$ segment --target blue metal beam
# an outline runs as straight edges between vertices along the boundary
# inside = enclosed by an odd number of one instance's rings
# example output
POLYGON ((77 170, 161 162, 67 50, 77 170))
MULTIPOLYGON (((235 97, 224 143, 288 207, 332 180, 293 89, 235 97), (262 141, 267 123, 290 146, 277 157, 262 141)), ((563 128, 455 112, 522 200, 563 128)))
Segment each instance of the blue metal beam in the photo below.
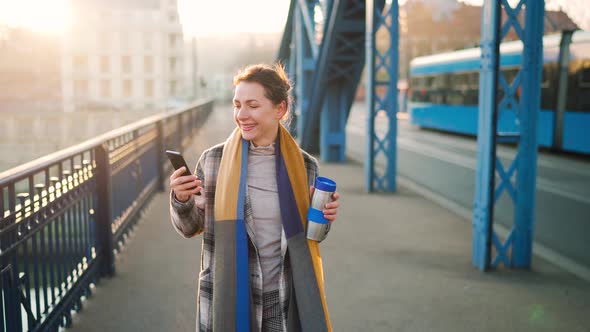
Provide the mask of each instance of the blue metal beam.
POLYGON ((298 1, 296 7, 295 13, 296 17, 294 21, 295 27, 296 74, 295 87, 297 97, 297 101, 295 105, 295 113, 298 120, 296 126, 296 135, 301 140, 301 134, 304 133, 304 124, 306 120, 310 102, 310 90, 316 66, 316 59, 317 47, 314 34, 315 24, 313 20, 306 22, 305 17, 313 16, 315 6, 317 2, 316 0, 309 0, 307 1, 298 1), (308 23, 313 26, 307 26, 308 23))
POLYGON ((279 48, 279 51, 277 55, 277 61, 284 63, 288 63, 292 53, 293 19, 293 14, 295 10, 295 6, 296 2, 291 0, 287 19, 279 48))
POLYGON ((479 104, 477 141, 478 145, 475 197, 473 227, 473 242, 472 263, 480 269, 484 271, 489 268, 492 237, 492 225, 493 215, 495 179, 494 175, 495 171, 497 108, 497 89, 499 62, 499 43, 500 5, 499 1, 489 0, 483 3, 481 42, 481 66, 479 78, 479 104))
POLYGON ((516 202, 514 232, 514 239, 512 251, 512 266, 518 268, 529 268, 532 261, 532 251, 535 203, 538 143, 537 142, 537 121, 540 108, 543 46, 542 40, 544 25, 544 0, 529 0, 526 5, 525 18, 523 62, 522 70, 523 74, 520 116, 520 142, 518 150, 518 169, 516 182, 519 193, 516 197, 516 202))
POLYGON ((297 7, 301 17, 305 30, 306 34, 310 40, 309 46, 311 50, 312 55, 314 59, 317 59, 318 47, 314 40, 315 32, 314 9, 317 1, 298 0, 298 5, 297 7))
POLYGON ((327 93, 324 99, 324 108, 321 114, 320 141, 320 156, 322 160, 337 161, 344 161, 346 157, 344 148, 346 140, 345 129, 346 123, 346 119, 344 115, 347 113, 347 107, 350 107, 347 102, 347 94, 339 92, 345 89, 342 87, 333 87, 327 90, 327 93))
POLYGON ((488 0, 484 2, 482 17, 481 60, 478 131, 478 156, 476 178, 476 187, 473 222, 473 247, 472 264, 484 272, 502 262, 507 267, 529 268, 531 264, 534 221, 535 184, 537 163, 537 118, 540 106, 544 4, 544 0, 521 0, 513 9, 506 0, 488 0), (499 42, 511 27, 523 38, 523 60, 522 67, 513 82, 507 82, 499 69, 499 42), (493 228, 493 214, 494 204, 504 191, 508 192, 515 205, 515 219, 513 227, 504 243, 501 243, 493 228), (510 108, 518 114, 520 128, 517 133, 497 133, 497 87, 503 88, 505 96, 501 102, 503 106, 510 108), (506 138, 518 142, 518 153, 507 171, 496 154, 496 143, 506 138), (508 14, 508 18, 504 26, 500 27, 500 7, 501 3, 508 14), (522 27, 518 19, 518 13, 526 7, 525 20, 526 27, 522 27), (519 84, 522 92, 520 102, 516 102, 514 96, 519 84), (492 247, 496 248, 497 256, 492 261, 492 247), (501 181, 496 189, 496 170, 501 181), (516 172, 516 185, 513 185, 512 178, 516 172))
MULTIPOLYGON (((317 65, 310 94, 310 102, 307 116, 303 126, 305 133, 301 138, 301 146, 309 151, 326 150, 320 154, 323 161, 343 161, 345 154, 345 126, 365 61, 365 33, 364 28, 365 14, 365 0, 334 0, 326 3, 325 23, 323 37, 317 61, 317 65), (330 101, 325 101, 326 96, 341 95, 339 98, 330 97, 330 101), (321 121, 330 121, 333 123, 320 125, 321 121), (318 141, 323 144, 320 149, 317 145, 318 141), (323 116, 324 112, 332 113, 323 116), (352 30, 347 27, 354 26, 352 30)), ((385 1, 377 1, 383 5, 385 1)))
POLYGON ((309 107, 310 89, 316 67, 317 45, 315 38, 315 21, 311 19, 314 15, 316 6, 320 0, 292 0, 290 4, 289 13, 278 56, 278 60, 286 64, 288 73, 291 81, 294 82, 294 88, 293 95, 294 99, 293 120, 289 129, 295 138, 301 138, 307 113, 309 107))
POLYGON ((398 92, 397 88, 398 76, 399 48, 399 26, 398 22, 399 10, 398 1, 393 1, 382 13, 383 4, 378 1, 367 0, 366 23, 366 75, 367 121, 366 149, 367 153, 365 167, 365 186, 367 192, 379 191, 392 192, 396 191, 397 137, 397 115, 398 107, 397 98, 398 92), (376 46, 377 34, 379 30, 388 32, 389 38, 389 47, 382 53, 376 46), (386 121, 388 125, 385 134, 380 135, 375 128, 375 123, 380 115, 379 121, 386 121), (380 174, 376 168, 376 159, 382 154, 385 160, 386 165, 384 174, 380 174), (385 70, 387 78, 378 82, 377 75, 380 70, 385 70), (382 86, 386 88, 385 95, 379 96, 377 86, 382 86))

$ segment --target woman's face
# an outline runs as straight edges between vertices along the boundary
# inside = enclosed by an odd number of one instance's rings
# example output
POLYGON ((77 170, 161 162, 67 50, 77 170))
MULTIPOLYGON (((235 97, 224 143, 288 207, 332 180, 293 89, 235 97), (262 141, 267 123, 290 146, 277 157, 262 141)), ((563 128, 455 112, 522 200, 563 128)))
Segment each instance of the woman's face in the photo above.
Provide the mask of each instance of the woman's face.
POLYGON ((284 102, 276 106, 265 95, 264 87, 260 83, 242 81, 236 87, 233 101, 234 107, 234 119, 236 123, 242 130, 242 137, 258 146, 262 145, 264 146, 269 145, 276 140, 280 118, 281 119, 286 111, 286 104, 284 102))

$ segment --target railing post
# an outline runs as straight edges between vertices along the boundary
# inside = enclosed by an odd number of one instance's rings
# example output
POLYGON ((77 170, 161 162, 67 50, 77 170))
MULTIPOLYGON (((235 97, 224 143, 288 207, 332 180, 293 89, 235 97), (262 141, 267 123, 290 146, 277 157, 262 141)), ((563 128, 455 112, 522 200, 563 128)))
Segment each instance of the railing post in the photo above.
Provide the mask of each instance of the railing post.
MULTIPOLYGON (((4 295, 4 299, 2 303, 2 307, 0 307, 3 311, 0 315, 1 317, 0 323, 6 324, 6 331, 22 331, 22 320, 20 300, 18 295, 19 289, 18 278, 15 280, 13 276, 14 274, 12 265, 8 264, 7 266, 3 266, 0 272, 0 289, 4 295)), ((0 326, 0 332, 5 330, 0 326)))
POLYGON ((112 224, 111 197, 111 171, 108 146, 105 142, 104 144, 97 146, 95 150, 96 166, 97 209, 96 213, 97 217, 97 240, 100 250, 99 249, 100 260, 99 258, 101 276, 113 277, 115 273, 115 264, 112 224))
POLYGON ((156 143, 156 157, 158 176, 158 184, 157 189, 160 191, 164 191, 165 186, 164 185, 165 178, 164 173, 164 162, 163 158, 164 150, 164 139, 165 141, 164 131, 163 120, 161 120, 156 123, 157 136, 156 143))
POLYGON ((178 142, 178 151, 182 153, 183 152, 183 119, 182 115, 184 115, 182 113, 177 115, 177 120, 178 118, 177 125, 177 134, 178 139, 177 144, 178 142))

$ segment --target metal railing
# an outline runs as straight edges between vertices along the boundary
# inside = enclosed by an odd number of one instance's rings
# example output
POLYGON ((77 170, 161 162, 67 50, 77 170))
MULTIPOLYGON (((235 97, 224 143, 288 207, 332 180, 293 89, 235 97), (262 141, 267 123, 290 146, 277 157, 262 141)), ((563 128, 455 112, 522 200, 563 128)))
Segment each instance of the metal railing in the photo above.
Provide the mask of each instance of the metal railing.
POLYGON ((61 327, 72 326, 71 312, 82 310, 82 297, 89 298, 92 294, 91 289, 101 277, 115 275, 115 253, 125 242, 128 233, 135 225, 140 212, 156 191, 164 190, 165 175, 170 169, 164 153, 165 149, 183 150, 212 111, 213 101, 206 100, 177 111, 155 115, 71 147, 9 170, 0 174, 0 331, 56 331, 61 327))

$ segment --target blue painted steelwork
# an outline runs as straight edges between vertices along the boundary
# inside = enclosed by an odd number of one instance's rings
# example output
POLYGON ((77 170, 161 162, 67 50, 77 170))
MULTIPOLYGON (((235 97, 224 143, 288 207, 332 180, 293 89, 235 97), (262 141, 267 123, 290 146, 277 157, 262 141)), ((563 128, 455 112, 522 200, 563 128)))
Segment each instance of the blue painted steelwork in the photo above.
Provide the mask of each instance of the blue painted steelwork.
POLYGON ((524 45, 521 90, 522 88, 520 116, 520 138, 517 157, 514 162, 518 164, 517 169, 519 170, 516 177, 516 187, 518 191, 515 201, 515 221, 512 233, 514 237, 512 247, 512 266, 518 268, 530 268, 532 260, 532 247, 533 241, 537 163, 537 128, 538 110, 540 109, 541 93, 543 34, 545 10, 545 1, 538 1, 528 0, 525 12, 525 20, 526 28, 520 36, 523 40, 524 45))
POLYGON ((315 23, 313 18, 318 1, 314 0, 298 0, 295 13, 296 17, 294 21, 295 27, 295 61, 296 65, 295 76, 295 94, 297 97, 297 101, 295 105, 295 115, 298 120, 296 124, 296 133, 304 133, 303 126, 307 118, 307 113, 309 106, 310 90, 314 73, 316 68, 318 48, 315 39, 315 23))
MULTIPOLYGON (((306 120, 305 128, 306 132, 301 141, 303 147, 313 150, 319 134, 321 146, 320 153, 321 159, 325 161, 345 161, 345 126, 360 78, 365 61, 365 1, 359 0, 335 0, 327 3, 323 39, 318 57, 317 69, 314 76, 310 99, 309 115, 306 120)), ((380 11, 384 4, 384 0, 378 3, 382 3, 380 11)))
POLYGON ((383 11, 379 10, 383 5, 377 1, 367 0, 366 35, 367 108, 367 153, 365 171, 365 184, 367 192, 379 191, 392 192, 396 190, 397 134, 398 88, 397 90, 399 53, 398 49, 399 39, 399 26, 398 22, 399 8, 397 1, 392 1, 383 11), (389 36, 389 47, 382 52, 376 46, 376 34, 380 29, 387 32, 389 36), (375 122, 379 116, 379 121, 387 121, 388 125, 387 132, 380 138, 375 130, 375 122), (375 166, 376 160, 381 154, 385 157, 386 165, 384 174, 380 175, 375 166), (377 86, 387 87, 384 95, 379 95, 377 86), (380 77, 378 75, 383 70, 386 74, 380 77))
POLYGON ((0 331, 56 331, 61 327, 69 327, 72 323, 72 311, 79 312, 82 308, 81 296, 92 296, 90 285, 105 276, 111 276, 116 272, 113 251, 126 241, 127 235, 138 219, 139 213, 157 190, 165 188, 156 182, 165 179, 163 172, 169 174, 171 168, 163 153, 164 148, 183 149, 213 109, 211 101, 174 112, 156 115, 0 174, 0 287, 2 294, 0 301, 0 331))
MULTIPOLYGON (((309 152, 315 153, 320 152, 321 159, 325 161, 345 161, 346 134, 344 130, 365 61, 365 0, 341 0, 317 1, 291 0, 289 15, 279 51, 278 60, 289 64, 289 76, 295 83, 295 92, 296 108, 294 113, 297 123, 296 130, 300 145, 309 152), (313 9, 321 11, 323 29, 314 29, 313 9), (310 38, 314 30, 318 33, 310 38), (318 41, 318 46, 311 41, 318 41)), ((375 1, 380 12, 385 4, 384 0, 375 1)))
POLYGON ((293 121, 290 128, 291 133, 298 139, 303 131, 303 125, 306 120, 307 111, 309 107, 309 93, 316 66, 318 50, 315 22, 314 18, 317 7, 320 3, 319 0, 293 0, 290 4, 289 13, 281 43, 278 56, 278 61, 285 64, 291 81, 294 82, 294 89, 293 93, 294 103, 292 111, 293 113, 293 121))
POLYGON ((494 193, 494 160, 496 156, 495 146, 496 140, 496 116, 497 105, 496 100, 499 63, 499 33, 500 5, 499 1, 487 0, 483 5, 481 44, 481 66, 479 80, 479 91, 478 134, 477 138, 478 144, 476 181, 473 226, 473 242, 472 263, 480 269, 485 271, 489 268, 492 240, 493 201, 494 193))
POLYGON ((484 271, 501 263, 508 267, 518 267, 529 268, 531 264, 534 220, 534 207, 537 152, 537 120, 540 107, 541 77, 542 65, 544 1, 520 1, 513 9, 506 0, 501 0, 502 5, 507 13, 508 18, 504 26, 500 27, 500 1, 484 1, 482 20, 481 65, 479 88, 478 155, 477 166, 475 204, 473 222, 473 264, 484 271), (500 58, 499 43, 512 26, 524 43, 522 67, 509 86, 499 68, 500 58), (493 228, 493 210, 495 202, 505 190, 515 204, 515 219, 513 227, 504 243, 501 242, 493 228), (514 133, 498 132, 498 108, 508 104, 517 111, 521 131, 514 133), (507 169, 496 155, 496 142, 506 137, 518 142, 518 154, 507 169), (516 17, 526 2, 525 19, 526 29, 522 28, 516 17), (497 105, 498 82, 504 93, 503 100, 497 105), (515 98, 516 88, 520 85, 522 92, 518 103, 515 98), (492 260, 492 246, 496 249, 497 256, 492 260), (495 181, 497 171, 500 182, 497 188, 495 181), (516 172, 516 184, 511 180, 516 172))

